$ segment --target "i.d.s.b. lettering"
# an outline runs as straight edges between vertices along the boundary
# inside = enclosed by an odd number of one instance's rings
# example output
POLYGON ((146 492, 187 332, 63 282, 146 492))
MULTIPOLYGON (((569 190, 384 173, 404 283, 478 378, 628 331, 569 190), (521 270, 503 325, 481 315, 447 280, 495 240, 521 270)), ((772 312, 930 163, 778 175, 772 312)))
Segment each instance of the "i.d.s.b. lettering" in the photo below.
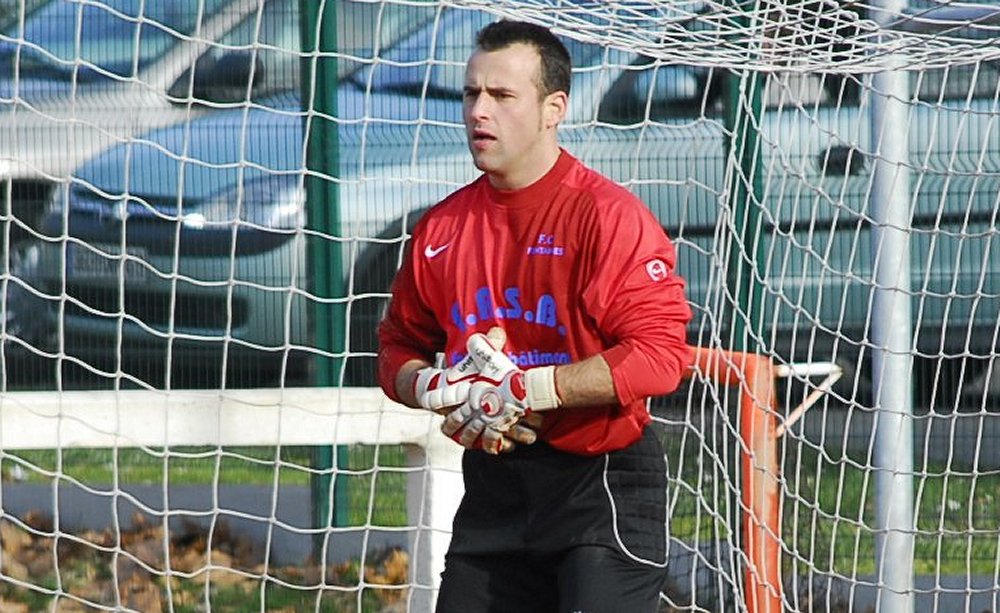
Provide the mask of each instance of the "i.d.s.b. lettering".
POLYGON ((519 287, 509 287, 503 290, 501 296, 496 296, 490 287, 483 286, 477 289, 469 302, 456 301, 451 308, 451 320, 463 334, 471 326, 487 321, 518 320, 554 329, 561 335, 566 336, 566 328, 557 318, 558 309, 556 299, 550 294, 542 294, 533 299, 527 298, 519 287))

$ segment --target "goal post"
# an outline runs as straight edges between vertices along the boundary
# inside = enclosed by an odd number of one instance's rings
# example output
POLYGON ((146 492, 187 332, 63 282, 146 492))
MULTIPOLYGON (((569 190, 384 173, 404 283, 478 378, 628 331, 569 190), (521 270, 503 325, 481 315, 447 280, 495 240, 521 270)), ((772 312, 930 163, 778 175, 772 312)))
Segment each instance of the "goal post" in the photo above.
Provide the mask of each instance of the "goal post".
POLYGON ((777 452, 776 426, 778 418, 774 367, 770 359, 762 356, 700 347, 693 349, 693 376, 703 377, 716 385, 732 387, 738 389, 739 442, 743 551, 747 559, 743 588, 746 608, 753 613, 782 611, 783 587, 780 572, 780 540, 781 530, 779 482, 781 470, 777 452))
MULTIPOLYGON (((0 398, 0 448, 7 455, 23 450, 100 448, 177 449, 204 447, 218 450, 243 447, 327 446, 332 445, 409 446, 412 467, 405 490, 409 549, 413 555, 406 585, 412 610, 424 610, 434 597, 451 531, 451 519, 462 495, 461 470, 462 448, 439 432, 440 417, 392 403, 376 388, 316 388, 209 391, 183 390, 164 392, 138 390, 12 393, 0 398)), ((748 611, 759 613, 782 611, 783 587, 780 570, 781 524, 780 466, 777 425, 785 421, 777 407, 776 378, 796 372, 794 367, 776 368, 768 357, 708 348, 692 348, 692 366, 687 376, 738 390, 743 554, 747 560, 742 586, 748 611)), ((330 542, 322 533, 339 530, 334 526, 301 529, 323 544, 323 560, 330 542)), ((836 365, 818 365, 798 372, 827 376, 837 370, 836 365)), ((167 507, 150 512, 163 518, 192 511, 167 507)))
POLYGON ((781 572, 782 524, 781 519, 783 470, 779 448, 781 436, 842 376, 842 368, 831 363, 775 365, 770 357, 744 352, 735 352, 709 347, 692 347, 692 369, 688 374, 719 386, 736 388, 738 397, 739 442, 743 551, 747 559, 743 585, 746 609, 753 613, 784 611, 784 584, 781 572), (823 377, 805 399, 796 407, 780 407, 778 399, 778 379, 789 377, 809 378, 823 377))
MULTIPOLYGON (((401 534, 411 561, 404 581, 396 589, 405 590, 413 611, 427 610, 437 584, 451 532, 451 521, 461 495, 461 447, 439 432, 440 417, 394 404, 377 388, 311 388, 218 390, 175 390, 168 393, 139 390, 11 393, 0 398, 0 461, 10 463, 20 450, 115 449, 162 450, 207 449, 208 456, 222 454, 224 450, 250 447, 277 448, 296 446, 320 447, 343 446, 406 447, 408 468, 400 469, 406 477, 399 494, 405 497, 405 523, 392 529, 401 534)), ((313 563, 324 569, 346 553, 332 550, 331 535, 350 530, 361 532, 363 542, 368 540, 367 533, 385 528, 377 525, 346 526, 335 524, 296 526, 293 530, 321 544, 320 556, 313 552, 297 563, 313 563)), ((199 511, 163 502, 163 508, 146 508, 154 519, 166 523, 173 516, 198 517, 199 511)), ((324 476, 335 482, 351 472, 347 466, 332 467, 324 476)), ((356 546, 345 555, 362 560, 379 552, 356 546)), ((54 538, 67 538, 79 528, 57 525, 54 538)), ((259 522, 284 522, 284 517, 264 515, 250 518, 259 522)), ((278 492, 261 488, 260 494, 278 501, 278 492)), ((128 522, 117 511, 104 521, 128 522)), ((202 486, 218 489, 216 481, 202 486)), ((322 501, 304 499, 313 506, 322 501)), ((238 508, 228 512, 249 514, 238 508)), ((0 558, 0 577, 5 565, 0 558)), ((369 498, 363 505, 377 504, 369 498)), ((266 583, 268 576, 255 578, 266 583)))

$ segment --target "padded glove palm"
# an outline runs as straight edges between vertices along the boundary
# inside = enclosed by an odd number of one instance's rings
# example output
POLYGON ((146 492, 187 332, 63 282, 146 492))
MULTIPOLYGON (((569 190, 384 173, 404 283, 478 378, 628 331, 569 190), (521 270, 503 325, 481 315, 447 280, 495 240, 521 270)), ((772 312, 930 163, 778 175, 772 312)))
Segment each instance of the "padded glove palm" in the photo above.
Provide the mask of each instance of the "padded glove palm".
POLYGON ((507 337, 500 328, 494 328, 488 337, 481 335, 473 335, 467 344, 468 354, 478 370, 478 374, 470 385, 466 402, 447 415, 441 430, 466 447, 473 447, 481 436, 481 447, 490 453, 498 453, 504 449, 503 435, 508 432, 524 417, 530 414, 524 380, 524 373, 501 351, 507 337))
MULTIPOLYGON (((473 356, 472 351, 468 351, 466 357, 451 367, 444 368, 444 354, 438 353, 436 365, 419 370, 414 381, 414 396, 421 407, 436 412, 453 408, 466 402, 472 385, 480 373, 479 367, 473 356)), ((487 336, 480 333, 472 335, 467 342, 467 348, 474 343, 477 347, 482 345, 491 346, 490 334, 494 335, 494 341, 499 342, 502 347, 506 337, 501 328, 493 328, 487 336)))

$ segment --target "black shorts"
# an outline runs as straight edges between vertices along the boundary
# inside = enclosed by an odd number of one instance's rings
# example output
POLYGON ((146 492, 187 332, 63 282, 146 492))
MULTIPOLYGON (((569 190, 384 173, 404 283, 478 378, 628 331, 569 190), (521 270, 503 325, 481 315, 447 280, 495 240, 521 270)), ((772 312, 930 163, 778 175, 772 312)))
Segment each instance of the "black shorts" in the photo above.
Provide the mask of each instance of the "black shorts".
POLYGON ((463 459, 465 494, 455 519, 438 602, 438 612, 571 611, 603 612, 618 611, 654 611, 667 560, 666 466, 662 446, 649 427, 640 440, 625 449, 596 456, 580 456, 559 451, 542 442, 520 447, 508 455, 492 456, 479 451, 467 451, 463 459))

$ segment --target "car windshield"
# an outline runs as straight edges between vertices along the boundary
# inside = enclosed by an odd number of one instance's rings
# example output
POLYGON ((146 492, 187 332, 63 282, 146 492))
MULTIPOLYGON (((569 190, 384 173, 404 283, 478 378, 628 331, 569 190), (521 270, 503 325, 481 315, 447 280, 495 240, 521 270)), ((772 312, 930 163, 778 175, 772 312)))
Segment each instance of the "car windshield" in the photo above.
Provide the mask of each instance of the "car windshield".
MULTIPOLYGON (((253 63, 253 86, 250 95, 256 101, 278 92, 299 92, 303 68, 310 70, 320 66, 311 62, 303 63, 299 0, 273 0, 264 4, 261 10, 250 12, 215 44, 210 46, 192 68, 198 75, 192 79, 191 68, 175 82, 169 93, 172 97, 183 98, 189 95, 214 102, 238 102, 246 98, 246 82, 253 63)), ((359 1, 335 5, 338 79, 363 66, 371 65, 382 50, 420 26, 434 14, 432 6, 384 5, 359 1)))
POLYGON ((15 23, 0 37, 0 64, 6 74, 13 74, 15 63, 21 79, 36 78, 50 80, 92 80, 103 77, 122 78, 133 76, 167 52, 179 38, 193 35, 199 24, 224 8, 231 0, 176 0, 152 2, 145 0, 104 0, 100 3, 77 0, 52 1, 31 14, 23 24, 15 23))

